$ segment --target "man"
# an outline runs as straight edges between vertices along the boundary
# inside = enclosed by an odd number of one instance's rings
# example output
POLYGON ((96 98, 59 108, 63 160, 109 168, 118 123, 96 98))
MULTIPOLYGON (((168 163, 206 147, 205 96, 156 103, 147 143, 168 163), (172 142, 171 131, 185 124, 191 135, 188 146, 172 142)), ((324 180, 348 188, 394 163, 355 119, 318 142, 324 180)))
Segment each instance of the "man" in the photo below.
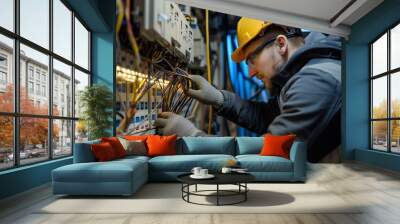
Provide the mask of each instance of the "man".
MULTIPOLYGON (((340 144, 340 109, 342 104, 341 91, 341 43, 339 38, 311 32, 304 40, 299 29, 287 27, 249 18, 240 18, 237 28, 239 47, 232 53, 232 59, 237 62, 245 60, 249 66, 250 76, 254 76, 263 81, 273 98, 267 102, 257 102, 241 99, 233 93, 223 90, 218 90, 211 85, 201 76, 191 76, 198 89, 190 89, 187 94, 204 103, 213 106, 219 115, 223 116, 241 126, 260 134, 270 133, 274 135, 282 135, 294 133, 299 138, 307 142, 308 150, 308 161, 313 162, 320 161, 340 144)), ((190 121, 178 115, 167 112, 161 114, 155 124, 164 135, 176 133, 180 136, 200 136, 206 134, 194 126, 190 121)))

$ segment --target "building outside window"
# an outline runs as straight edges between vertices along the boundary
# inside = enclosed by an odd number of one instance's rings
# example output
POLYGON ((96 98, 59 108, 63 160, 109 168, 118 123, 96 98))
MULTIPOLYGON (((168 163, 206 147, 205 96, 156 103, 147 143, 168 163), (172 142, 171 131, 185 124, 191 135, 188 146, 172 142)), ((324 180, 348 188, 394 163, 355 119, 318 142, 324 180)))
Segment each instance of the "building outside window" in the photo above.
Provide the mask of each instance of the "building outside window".
POLYGON ((7 59, 6 55, 2 54, 0 54, 0 67, 6 67, 7 65, 7 59))
POLYGON ((46 86, 42 85, 42 96, 44 96, 45 98, 46 94, 46 86))
POLYGON ((36 84, 36 95, 40 96, 39 95, 41 94, 40 89, 40 84, 36 84))
POLYGON ((29 66, 28 75, 29 75, 29 79, 33 80, 34 78, 34 70, 32 66, 29 66))
POLYGON ((6 85, 7 83, 7 76, 6 72, 2 71, 0 71, 0 84, 2 85, 6 85))
POLYGON ((38 69, 36 69, 36 80, 39 81, 40 81, 40 70, 38 69))
POLYGON ((7 83, 7 70, 8 66, 7 65, 8 63, 7 56, 3 54, 0 54, 0 89, 5 90, 7 83))
POLYGON ((46 74, 44 73, 43 72, 41 76, 42 78, 42 82, 44 82, 45 84, 46 80, 46 74))
POLYGON ((29 81, 28 84, 28 90, 29 94, 34 94, 34 85, 32 81, 29 81))

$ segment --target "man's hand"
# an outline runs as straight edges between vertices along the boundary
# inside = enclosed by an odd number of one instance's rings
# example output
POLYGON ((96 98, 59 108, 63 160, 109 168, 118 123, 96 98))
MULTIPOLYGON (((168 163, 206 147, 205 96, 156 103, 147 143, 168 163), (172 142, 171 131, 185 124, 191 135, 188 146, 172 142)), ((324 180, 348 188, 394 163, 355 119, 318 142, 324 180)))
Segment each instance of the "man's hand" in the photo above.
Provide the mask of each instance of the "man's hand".
POLYGON ((181 116, 171 112, 163 112, 159 114, 157 119, 154 124, 158 130, 161 135, 170 135, 177 134, 178 137, 191 136, 205 136, 206 134, 202 131, 195 127, 193 123, 185 118, 181 116))
POLYGON ((197 75, 189 75, 190 78, 197 89, 189 89, 186 94, 192 97, 205 104, 211 105, 217 108, 221 106, 223 102, 223 96, 221 92, 210 84, 206 79, 201 76, 197 75))

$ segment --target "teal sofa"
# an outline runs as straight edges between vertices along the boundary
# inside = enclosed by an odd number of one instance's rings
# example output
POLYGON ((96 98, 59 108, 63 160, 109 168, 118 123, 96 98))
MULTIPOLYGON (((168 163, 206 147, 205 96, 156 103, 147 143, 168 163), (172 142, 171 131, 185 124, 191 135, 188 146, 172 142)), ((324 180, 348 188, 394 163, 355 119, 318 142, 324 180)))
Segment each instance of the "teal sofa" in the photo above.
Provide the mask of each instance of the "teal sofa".
POLYGON ((189 172, 194 167, 199 166, 208 169, 212 172, 217 172, 230 160, 236 160, 241 168, 247 168, 249 172, 255 176, 257 182, 306 182, 306 147, 304 142, 296 141, 292 145, 289 159, 273 156, 262 156, 258 155, 263 144, 263 137, 184 137, 177 140, 177 155, 152 157, 140 156, 128 156, 121 159, 105 162, 96 162, 89 145, 99 142, 95 141, 75 144, 73 157, 74 163, 52 170, 52 185, 54 194, 81 195, 132 195, 142 186, 148 182, 176 181, 178 175, 189 172))

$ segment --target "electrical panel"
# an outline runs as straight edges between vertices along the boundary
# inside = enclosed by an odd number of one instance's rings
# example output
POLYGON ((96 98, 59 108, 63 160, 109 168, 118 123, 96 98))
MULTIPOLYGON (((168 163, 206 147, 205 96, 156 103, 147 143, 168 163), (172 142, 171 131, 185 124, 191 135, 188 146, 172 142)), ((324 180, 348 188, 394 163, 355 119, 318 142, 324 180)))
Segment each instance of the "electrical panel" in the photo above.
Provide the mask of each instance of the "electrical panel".
MULTIPOLYGON (((161 112, 161 93, 159 89, 154 87, 137 102, 136 107, 136 111, 134 116, 128 126, 126 130, 130 130, 129 134, 139 133, 154 128, 154 122, 157 118, 157 114, 161 112)), ((116 106, 117 111, 117 115, 116 119, 118 123, 123 119, 124 113, 124 108, 122 108, 122 104, 127 103, 128 108, 130 106, 130 102, 126 102, 126 99, 130 99, 132 95, 132 85, 129 85, 129 83, 123 80, 118 80, 116 85, 118 94, 116 106)))
POLYGON ((145 0, 144 9, 144 17, 142 35, 152 41, 156 41, 171 51, 175 55, 189 62, 193 62, 193 31, 188 20, 187 20, 185 15, 180 8, 179 5, 171 1, 161 0, 145 0))
MULTIPOLYGON (((138 102, 136 102, 136 110, 134 115, 131 119, 127 128, 129 134, 142 133, 146 132, 154 128, 154 122, 157 118, 157 114, 161 112, 161 90, 154 85, 147 93, 142 96, 138 102)), ((116 58, 117 62, 117 80, 116 88, 117 92, 116 97, 116 117, 117 127, 119 125, 126 115, 125 110, 131 106, 131 99, 135 91, 134 86, 130 83, 129 79, 125 79, 125 74, 127 74, 134 70, 129 69, 133 63, 134 57, 131 53, 120 49, 116 58), (123 71, 118 70, 122 69, 123 71)))
POLYGON ((193 45, 192 56, 194 64, 201 66, 205 65, 206 61, 206 49, 203 36, 198 26, 197 25, 197 21, 195 21, 194 24, 195 24, 193 30, 193 45))

